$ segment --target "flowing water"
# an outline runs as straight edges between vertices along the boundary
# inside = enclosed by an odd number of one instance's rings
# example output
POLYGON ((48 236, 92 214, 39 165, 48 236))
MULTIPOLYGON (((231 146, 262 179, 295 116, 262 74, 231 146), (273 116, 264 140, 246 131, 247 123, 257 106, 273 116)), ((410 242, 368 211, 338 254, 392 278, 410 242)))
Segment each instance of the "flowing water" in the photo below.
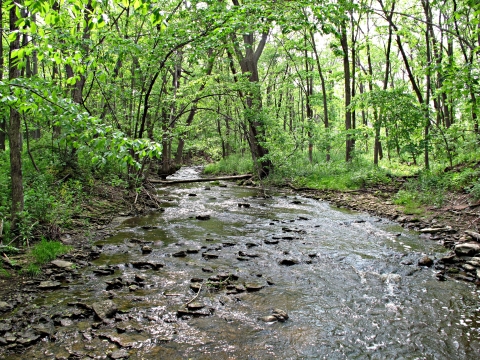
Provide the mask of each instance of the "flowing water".
MULTIPOLYGON (((196 183, 157 188, 165 210, 140 217, 119 219, 115 235, 98 242, 103 252, 94 262, 95 267, 107 265, 116 269, 114 274, 104 277, 96 276, 89 267, 80 280, 70 283, 68 290, 53 290, 37 300, 37 306, 55 305, 56 309, 72 309, 72 302, 87 303, 111 298, 120 310, 110 324, 87 318, 65 322, 53 339, 42 341, 24 354, 29 358, 53 358, 63 351, 84 358, 105 358, 120 345, 127 349, 130 359, 431 359, 479 359, 480 355, 479 291, 472 285, 451 280, 443 282, 437 281, 432 268, 420 268, 415 264, 424 254, 438 258, 444 255, 445 249, 432 241, 423 239, 390 221, 366 214, 337 209, 322 201, 279 192, 235 186, 232 182, 225 185, 196 183), (142 287, 124 287, 107 292, 105 282, 120 277, 126 282, 138 275, 145 278, 142 287), (273 309, 283 309, 290 317, 286 322, 265 322, 260 319, 271 314, 273 309), (137 269, 130 264, 140 261, 165 264, 159 269, 137 269), (205 307, 198 312, 179 312, 191 299, 205 307), (219 273, 231 274, 228 281, 217 283, 207 279, 219 273), (197 297, 190 287, 195 278, 205 279, 197 297), (143 255, 137 242, 147 242, 153 251, 143 255), (197 220, 197 215, 211 215, 209 220, 197 220), (243 286, 257 291, 239 292, 243 286), (187 254, 183 257, 172 256, 182 251, 187 254)), ((186 167, 176 177, 196 177, 198 169, 186 167)))

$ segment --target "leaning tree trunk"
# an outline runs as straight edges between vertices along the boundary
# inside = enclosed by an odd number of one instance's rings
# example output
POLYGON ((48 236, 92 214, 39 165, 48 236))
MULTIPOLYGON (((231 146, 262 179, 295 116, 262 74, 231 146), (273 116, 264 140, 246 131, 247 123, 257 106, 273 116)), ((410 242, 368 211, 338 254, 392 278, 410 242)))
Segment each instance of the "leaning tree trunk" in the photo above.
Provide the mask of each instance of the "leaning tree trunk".
MULTIPOLYGON (((253 160, 257 168, 257 173, 260 178, 264 178, 269 175, 273 167, 271 161, 267 158, 268 150, 264 145, 265 137, 265 130, 263 121, 260 117, 262 110, 262 98, 259 85, 258 62, 265 46, 268 35, 265 31, 255 51, 254 50, 254 35, 251 33, 243 35, 243 40, 245 47, 245 53, 244 55, 237 45, 235 51, 240 62, 241 69, 243 74, 249 74, 249 80, 252 85, 253 89, 246 94, 246 101, 245 118, 248 129, 248 140, 253 160)), ((238 1, 234 0, 234 4, 238 6, 238 1)))

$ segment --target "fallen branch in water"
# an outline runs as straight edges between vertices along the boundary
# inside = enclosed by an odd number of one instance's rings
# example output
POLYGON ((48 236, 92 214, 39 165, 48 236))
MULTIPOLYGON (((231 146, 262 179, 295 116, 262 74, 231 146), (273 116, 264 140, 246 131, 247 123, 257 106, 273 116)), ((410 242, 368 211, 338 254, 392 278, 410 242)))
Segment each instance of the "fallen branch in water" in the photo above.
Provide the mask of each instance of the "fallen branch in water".
POLYGON ((198 292, 197 293, 192 299, 185 303, 185 305, 187 305, 194 301, 199 296, 203 286, 203 283, 202 283, 199 288, 198 292))
POLYGON ((148 179, 149 182, 156 184, 170 185, 171 184, 189 183, 198 182, 208 182, 212 181, 229 180, 234 180, 247 179, 252 177, 252 174, 246 174, 242 175, 237 175, 220 177, 210 178, 204 178, 188 179, 170 180, 166 180, 148 179))

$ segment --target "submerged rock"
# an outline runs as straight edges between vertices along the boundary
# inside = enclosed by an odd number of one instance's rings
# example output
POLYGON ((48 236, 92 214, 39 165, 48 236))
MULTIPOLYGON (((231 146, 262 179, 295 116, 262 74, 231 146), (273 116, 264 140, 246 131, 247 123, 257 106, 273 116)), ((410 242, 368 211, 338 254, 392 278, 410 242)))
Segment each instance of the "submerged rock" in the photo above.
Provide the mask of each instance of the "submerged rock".
POLYGON ((456 261, 456 258, 454 254, 443 257, 437 261, 440 263, 446 264, 451 263, 449 264, 457 262, 456 261))
POLYGON ((300 261, 296 259, 288 258, 280 261, 279 264, 285 266, 292 266, 300 263, 300 261))
POLYGON ((268 245, 274 245, 279 243, 279 240, 264 240, 264 243, 268 245))
POLYGON ((107 320, 106 319, 114 317, 118 310, 118 309, 115 303, 111 300, 104 300, 104 301, 93 303, 92 306, 93 309, 98 318, 99 318, 103 321, 107 320))
POLYGON ((123 287, 125 285, 122 278, 119 277, 106 282, 107 286, 106 289, 107 291, 115 289, 119 289, 123 287))
POLYGON ((236 245, 236 243, 232 242, 222 242, 222 246, 225 247, 232 247, 236 245))
POLYGON ((201 215, 197 215, 196 218, 198 220, 208 220, 212 217, 208 214, 199 214, 201 215))
POLYGON ((164 267, 164 264, 152 261, 134 261, 130 263, 132 266, 132 267, 140 269, 152 269, 157 270, 160 268, 164 267))
POLYGON ((193 292, 198 293, 200 290, 202 286, 202 283, 191 283, 190 286, 190 288, 193 292))
POLYGON ((201 317, 210 316, 214 313, 214 309, 210 307, 204 307, 202 308, 194 311, 187 308, 183 308, 178 310, 177 313, 177 317, 186 316, 201 317))
POLYGON ((128 351, 124 349, 120 349, 112 352, 109 357, 112 359, 116 360, 125 359, 129 357, 128 351))
POLYGON ((264 316, 260 318, 261 321, 268 322, 275 322, 277 321, 282 322, 286 321, 289 317, 286 311, 279 309, 274 309, 271 315, 264 316))
POLYGON ((186 251, 183 251, 183 250, 172 254, 173 257, 186 257, 187 255, 186 251))
POLYGON ((22 334, 20 338, 17 341, 17 343, 24 346, 28 346, 31 345, 35 343, 41 339, 41 337, 40 335, 29 332, 28 333, 22 334))
POLYGON ((424 258, 419 259, 418 264, 418 266, 425 266, 429 267, 433 265, 433 260, 427 256, 422 257, 424 258))
POLYGON ((199 310, 205 307, 205 304, 198 302, 192 302, 188 304, 187 305, 187 309, 190 310, 199 310))
POLYGON ((277 308, 273 310, 272 315, 276 317, 278 320, 279 321, 283 322, 286 321, 289 317, 286 311, 282 310, 277 308))
POLYGON ((57 281, 43 281, 38 285, 38 289, 44 290, 57 289, 61 287, 61 283, 57 281))
POLYGON ((97 275, 103 276, 106 275, 110 275, 114 273, 115 271, 116 270, 112 268, 107 266, 108 265, 102 265, 104 266, 99 266, 98 268, 93 270, 93 272, 97 275))
POLYGON ((265 287, 265 285, 264 284, 256 283, 245 283, 245 287, 248 292, 254 292, 259 291, 265 287))
POLYGON ((149 254, 153 251, 152 247, 151 247, 147 245, 146 245, 141 248, 142 254, 149 254))
POLYGON ((243 292, 247 291, 246 290, 245 286, 241 285, 242 284, 239 284, 235 285, 235 291, 239 293, 243 292))
POLYGON ((142 274, 135 274, 134 279, 135 282, 142 283, 146 280, 146 276, 145 276, 142 274))
POLYGON ((272 315, 266 315, 268 316, 264 316, 260 318, 261 321, 268 322, 275 322, 279 320, 274 316, 272 315))

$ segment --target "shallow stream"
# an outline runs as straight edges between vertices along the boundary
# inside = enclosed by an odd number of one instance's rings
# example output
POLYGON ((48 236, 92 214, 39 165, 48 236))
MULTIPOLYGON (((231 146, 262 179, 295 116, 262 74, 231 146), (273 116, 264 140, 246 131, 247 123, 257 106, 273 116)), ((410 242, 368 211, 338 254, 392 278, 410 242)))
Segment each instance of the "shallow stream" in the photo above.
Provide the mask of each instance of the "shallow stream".
MULTIPOLYGON (((426 254, 433 258, 444 257, 445 249, 431 240, 426 240, 388 220, 366 214, 334 208, 325 202, 288 193, 236 186, 232 183, 222 182, 220 184, 194 183, 157 188, 164 209, 142 217, 119 218, 115 235, 98 242, 101 254, 78 280, 68 284, 68 289, 54 290, 37 299, 37 306, 72 311, 72 303, 89 304, 110 298, 118 308, 117 316, 104 323, 93 318, 72 317, 58 328, 53 339, 46 338, 25 353, 26 358, 54 358, 60 354, 76 354, 81 358, 105 358, 122 347, 131 359, 439 359, 479 359, 480 355, 479 291, 472 285, 451 280, 436 281, 434 269, 417 267, 417 261, 426 254), (272 309, 282 309, 290 315, 286 322, 264 322, 262 318, 272 314, 272 309), (124 285, 107 292, 107 282, 120 277, 124 285), (97 267, 115 269, 113 275, 101 276, 93 272, 97 267), (156 269, 138 268, 138 262, 165 265, 156 269), (190 288, 192 284, 200 284, 199 296, 190 288), (185 308, 187 302, 198 305, 199 310, 185 308), (210 215, 208 220, 197 220, 198 215, 210 215)), ((188 168, 180 171, 175 177, 196 177, 198 169, 188 168)))

